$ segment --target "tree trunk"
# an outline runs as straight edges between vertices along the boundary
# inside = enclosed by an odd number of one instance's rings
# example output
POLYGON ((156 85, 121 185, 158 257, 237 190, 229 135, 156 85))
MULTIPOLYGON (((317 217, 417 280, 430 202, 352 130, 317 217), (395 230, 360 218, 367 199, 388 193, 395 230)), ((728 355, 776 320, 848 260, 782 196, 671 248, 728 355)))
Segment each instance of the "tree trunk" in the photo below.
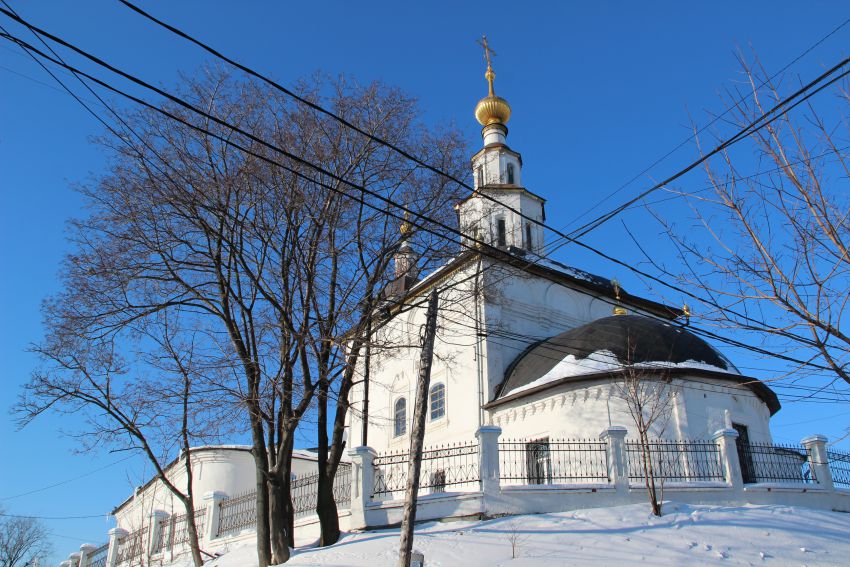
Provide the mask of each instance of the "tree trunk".
POLYGON ((273 564, 285 563, 289 558, 290 539, 288 535, 290 532, 288 524, 287 499, 288 492, 283 485, 283 480, 280 470, 269 484, 269 499, 270 537, 271 556, 273 564))
POLYGON ((256 523, 258 563, 258 567, 267 567, 272 564, 271 559, 270 533, 268 487, 268 461, 265 453, 257 450, 256 441, 252 453, 255 459, 256 477, 256 523))
POLYGON ((193 563, 195 567, 201 567, 203 563, 199 542, 199 535, 197 530, 197 526, 195 518, 193 499, 190 497, 185 505, 187 516, 187 524, 190 548, 192 556, 193 563))
POLYGON ((331 545, 339 540, 340 534, 339 522, 337 505, 333 493, 333 489, 334 477, 320 472, 318 479, 317 512, 320 521, 321 531, 319 545, 324 546, 331 545))
POLYGON ((415 521, 424 436, 428 392, 433 355, 438 303, 438 294, 436 288, 431 295, 428 306, 424 339, 420 361, 420 369, 415 402, 415 406, 410 445, 410 462, 408 470, 407 488, 400 542, 399 567, 410 567, 411 555, 413 543, 413 530, 415 521))
POLYGON ((661 507, 657 497, 657 492, 652 464, 651 448, 649 443, 648 434, 644 432, 640 432, 640 443, 643 460, 643 464, 645 473, 645 483, 651 505, 653 515, 657 516, 661 516, 661 507))

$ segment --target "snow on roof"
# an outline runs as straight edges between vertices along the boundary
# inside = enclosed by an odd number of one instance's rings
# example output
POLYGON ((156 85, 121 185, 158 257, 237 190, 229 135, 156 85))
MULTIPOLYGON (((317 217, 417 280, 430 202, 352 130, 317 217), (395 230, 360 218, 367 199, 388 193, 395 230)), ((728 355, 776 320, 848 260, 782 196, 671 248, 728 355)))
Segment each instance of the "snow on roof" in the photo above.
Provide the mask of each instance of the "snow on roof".
MULTIPOLYGON (((501 396, 506 396, 528 390, 569 377, 587 375, 605 372, 620 370, 624 367, 613 352, 606 350, 592 352, 587 358, 578 359, 574 354, 567 355, 545 374, 533 381, 505 392, 501 396)), ((684 369, 707 370, 728 373, 730 370, 693 360, 688 360, 683 362, 671 362, 659 361, 636 363, 629 367, 638 369, 684 369)))

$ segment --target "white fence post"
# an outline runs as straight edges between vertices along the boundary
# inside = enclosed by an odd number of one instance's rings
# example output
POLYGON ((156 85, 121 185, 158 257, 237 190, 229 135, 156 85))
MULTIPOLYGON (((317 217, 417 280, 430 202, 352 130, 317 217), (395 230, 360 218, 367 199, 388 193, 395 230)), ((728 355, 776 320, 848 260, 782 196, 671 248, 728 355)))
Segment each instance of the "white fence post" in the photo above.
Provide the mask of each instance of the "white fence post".
POLYGON ((813 435, 803 439, 801 443, 807 451, 810 468, 813 473, 818 484, 825 489, 829 491, 834 490, 834 485, 827 454, 826 444, 828 440, 826 436, 822 435, 813 435))
POLYGON ((350 525, 351 529, 362 529, 368 526, 366 515, 366 504, 370 502, 374 483, 374 468, 373 463, 376 453, 370 446, 359 446, 348 452, 352 462, 351 480, 352 484, 351 492, 350 525))
POLYGON ((484 496, 486 510, 486 500, 488 496, 497 496, 500 492, 500 470, 499 447, 499 440, 502 430, 496 426, 488 425, 479 427, 475 434, 479 444, 479 473, 481 485, 481 489, 484 496))
POLYGON ((82 544, 80 547, 80 556, 79 567, 90 567, 91 557, 93 553, 97 548, 94 544, 82 544))
POLYGON ((227 493, 219 491, 206 492, 203 497, 206 507, 205 518, 206 518, 204 534, 199 534, 199 539, 203 538, 207 544, 211 543, 218 535, 218 531, 220 520, 221 502, 229 498, 227 493))
POLYGON ((167 512, 160 510, 155 510, 150 515, 150 537, 148 543, 147 556, 149 557, 157 551, 154 548, 159 539, 165 536, 163 532, 161 520, 168 518, 169 514, 167 512))
POLYGON ((735 491, 741 491, 743 488, 743 481, 740 462, 737 449, 736 440, 739 434, 735 429, 730 428, 726 428, 717 431, 713 434, 712 439, 719 447, 721 462, 723 466, 726 483, 735 491))
POLYGON ((106 567, 115 567, 117 563, 118 550, 119 546, 119 541, 130 533, 123 528, 117 527, 109 530, 108 534, 109 536, 109 547, 107 556, 106 567))
POLYGON ((608 475, 610 480, 614 485, 618 495, 628 495, 629 489, 629 476, 625 440, 627 433, 627 428, 620 426, 610 426, 600 434, 601 439, 607 442, 608 470, 608 475))

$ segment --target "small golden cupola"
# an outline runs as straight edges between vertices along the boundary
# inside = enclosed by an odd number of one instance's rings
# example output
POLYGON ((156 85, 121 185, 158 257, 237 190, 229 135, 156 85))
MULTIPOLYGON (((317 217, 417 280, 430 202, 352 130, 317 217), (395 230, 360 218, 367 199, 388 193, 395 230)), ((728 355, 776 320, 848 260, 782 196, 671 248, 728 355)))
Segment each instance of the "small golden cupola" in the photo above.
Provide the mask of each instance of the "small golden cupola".
POLYGON ((495 56, 495 52, 488 46, 486 35, 479 40, 479 44, 483 47, 487 64, 487 68, 485 77, 488 82, 488 95, 480 100, 475 107, 475 116, 478 122, 484 127, 496 124, 500 124, 505 125, 511 117, 511 108, 508 102, 503 98, 495 95, 494 88, 494 84, 495 74, 492 68, 491 54, 495 56))

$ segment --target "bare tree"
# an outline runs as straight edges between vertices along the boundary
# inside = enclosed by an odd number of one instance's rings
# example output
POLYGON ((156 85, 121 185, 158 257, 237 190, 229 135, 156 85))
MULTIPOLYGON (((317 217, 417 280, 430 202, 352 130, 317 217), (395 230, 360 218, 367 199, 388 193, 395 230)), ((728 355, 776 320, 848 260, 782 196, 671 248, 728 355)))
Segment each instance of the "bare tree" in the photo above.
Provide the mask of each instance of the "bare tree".
MULTIPOLYGON (((200 79, 187 79, 180 96, 226 122, 226 126, 172 104, 163 107, 182 122, 168 121, 152 109, 129 112, 124 118, 130 131, 100 141, 113 154, 109 172, 82 189, 92 214, 73 223, 75 251, 65 265, 65 292, 47 304, 49 336, 75 338, 63 355, 99 342, 110 345, 145 330, 139 353, 162 333, 163 314, 179 314, 181 325, 173 340, 175 360, 186 360, 186 347, 194 350, 192 371, 203 380, 205 393, 221 407, 242 409, 239 431, 250 434, 256 469, 258 554, 260 566, 286 562, 293 540, 293 512, 290 491, 291 458, 297 426, 315 410, 319 420, 320 512, 324 544, 335 541, 339 533, 331 486, 344 447, 343 430, 347 401, 365 326, 372 312, 370 298, 378 296, 392 276, 388 266, 398 239, 399 212, 388 211, 386 203, 357 187, 362 187, 418 210, 451 218, 455 187, 374 142, 260 85, 209 69, 200 79), (332 439, 327 438, 329 412, 334 411, 332 439), (285 156, 274 148, 293 150, 299 157, 285 156), (325 172, 317 172, 305 162, 318 163, 325 172), (251 133, 247 138, 233 128, 251 133)), ((459 137, 451 132, 433 134, 417 122, 415 102, 395 90, 377 84, 362 86, 341 80, 329 85, 316 78, 297 87, 303 96, 330 106, 366 132, 396 143, 437 163, 462 164, 459 137)), ((113 360, 104 348, 102 369, 107 385, 96 394, 110 393, 113 360)), ((418 238, 424 248, 444 239, 424 234, 418 238)), ((204 408, 203 416, 214 416, 214 408, 204 408)), ((48 391, 43 404, 51 405, 48 391)))
POLYGON ((517 519, 513 519, 508 523, 507 540, 511 547, 512 559, 516 559, 519 555, 520 548, 530 537, 527 533, 523 531, 520 523, 517 519))
POLYGON ((51 546, 49 540, 49 533, 42 523, 36 518, 7 516, 0 507, 0 567, 22 567, 33 565, 35 561, 45 560, 47 555, 51 552, 51 546))
POLYGON ((192 389, 199 386, 193 358, 197 353, 190 345, 179 344, 174 326, 164 320, 165 314, 159 316, 159 325, 134 326, 133 330, 143 343, 145 351, 134 357, 127 347, 134 342, 124 335, 111 335, 105 339, 88 341, 63 327, 64 318, 50 319, 58 313, 47 309, 50 333, 46 342, 36 349, 44 362, 26 385, 16 408, 23 426, 48 410, 84 417, 86 423, 79 428, 78 435, 85 450, 107 445, 114 450, 141 452, 154 468, 155 476, 183 506, 187 519, 188 541, 194 564, 199 567, 203 562, 194 514, 195 507, 190 446, 193 439, 214 439, 215 412, 203 410, 209 400, 192 389), (178 451, 187 481, 182 487, 174 480, 177 472, 166 465, 178 451), (118 351, 122 346, 125 352, 123 357, 118 351))
POLYGON ((653 514, 659 517, 662 512, 663 490, 663 479, 656 479, 656 468, 653 462, 652 442, 653 436, 659 437, 664 430, 670 418, 672 410, 672 401, 675 395, 668 372, 662 367, 655 367, 650 363, 639 363, 634 360, 635 345, 628 345, 629 355, 614 386, 613 395, 623 402, 635 428, 640 452, 641 466, 644 476, 645 485, 653 514))
MULTIPOLYGON (((736 151, 728 150, 704 163, 710 190, 688 194, 684 191, 695 221, 691 227, 675 223, 658 211, 654 213, 678 248, 680 261, 676 269, 667 269, 655 256, 647 258, 669 276, 701 292, 704 301, 699 314, 702 319, 720 326, 754 333, 767 348, 797 362, 796 377, 818 374, 832 378, 826 388, 838 380, 850 385, 850 336, 847 332, 850 271, 850 203, 848 184, 850 165, 847 152, 848 124, 844 113, 850 100, 846 85, 839 84, 832 99, 821 95, 830 105, 817 112, 810 103, 784 114, 751 135, 736 151)), ((781 99, 786 86, 771 79, 757 61, 752 65, 740 58, 746 87, 728 97, 732 110, 726 119, 737 128, 765 116, 766 110, 781 99)))

